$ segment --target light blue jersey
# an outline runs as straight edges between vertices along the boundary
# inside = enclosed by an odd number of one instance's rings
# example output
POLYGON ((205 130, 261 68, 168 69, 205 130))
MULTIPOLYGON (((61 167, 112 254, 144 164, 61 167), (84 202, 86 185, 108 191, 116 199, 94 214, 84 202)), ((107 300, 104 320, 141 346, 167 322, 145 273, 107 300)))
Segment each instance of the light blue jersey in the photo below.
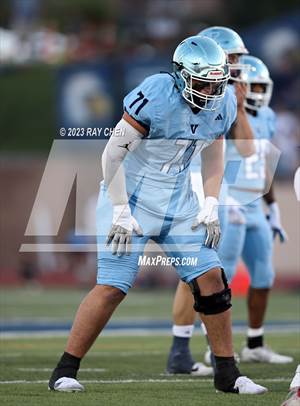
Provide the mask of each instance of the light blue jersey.
POLYGON ((227 140, 226 145, 226 152, 225 157, 226 167, 225 178, 228 184, 228 194, 242 204, 255 200, 263 195, 266 181, 266 156, 269 150, 270 142, 273 136, 275 129, 275 113, 268 107, 263 107, 258 110, 256 115, 248 114, 248 119, 255 137, 255 141, 256 153, 249 157, 243 158, 239 153, 235 145, 234 140, 227 140))
MULTIPOLYGON (((231 84, 227 86, 227 92, 228 96, 231 99, 235 100, 234 105, 235 103, 235 111, 234 115, 235 119, 232 122, 226 133, 222 134, 224 135, 224 139, 226 140, 228 132, 234 123, 236 119, 236 107, 237 103, 235 94, 234 85, 231 84)), ((191 172, 200 172, 201 170, 201 157, 199 153, 198 155, 194 156, 190 167, 191 172)), ((222 117, 217 115, 218 120, 215 121, 220 121, 222 117)), ((224 144, 224 155, 225 153, 225 142, 224 144)))
POLYGON ((113 207, 107 192, 106 186, 102 183, 97 209, 98 276, 97 283, 116 287, 126 293, 133 284, 139 268, 140 259, 144 251, 144 247, 150 239, 158 243, 168 258, 177 258, 176 270, 182 280, 187 283, 213 268, 222 268, 216 249, 205 247, 206 227, 202 225, 195 230, 190 229, 199 210, 197 195, 192 190, 189 165, 193 157, 229 130, 236 117, 236 100, 231 91, 227 91, 217 111, 200 110, 195 114, 175 86, 174 78, 168 74, 158 74, 148 78, 124 98, 124 110, 148 130, 148 135, 135 150, 127 154, 124 164, 126 179, 126 185, 131 211, 143 230, 143 237, 132 234, 131 255, 119 257, 112 255, 111 248, 105 246, 105 240, 111 228, 113 207))
POLYGON ((241 256, 246 265, 251 279, 251 287, 256 288, 269 288, 273 285, 274 275, 272 260, 272 237, 271 228, 265 216, 261 197, 264 193, 266 178, 266 155, 269 149, 269 143, 274 133, 275 127, 275 114, 269 107, 261 107, 255 116, 248 114, 249 121, 255 137, 256 154, 244 159, 238 152, 232 140, 226 142, 227 179, 229 196, 236 201, 238 205, 228 208, 228 219, 218 252, 228 280, 231 281, 236 271, 238 262, 241 256), (232 165, 231 171, 227 170, 232 165))
MULTIPOLYGON (((205 197, 204 195, 202 178, 201 173, 201 154, 197 154, 193 159, 190 166, 192 186, 193 189, 196 193, 201 206, 205 197)), ((227 220, 227 212, 225 204, 226 204, 226 198, 228 191, 227 184, 224 178, 223 180, 219 196, 219 204, 220 202, 219 211, 219 217, 222 233, 224 233, 227 220)), ((232 93, 232 97, 236 99, 235 90, 234 85, 230 84, 227 89, 227 93, 232 93)), ((226 141, 228 133, 224 133, 224 161, 225 159, 226 141)))
POLYGON ((149 77, 124 98, 124 110, 145 127, 149 129, 149 135, 132 153, 128 154, 125 162, 127 185, 127 191, 136 205, 159 216, 175 216, 184 217, 199 210, 197 197, 192 192, 189 168, 192 158, 217 139, 228 132, 236 117, 236 100, 231 91, 227 91, 219 109, 213 112, 202 110, 195 114, 175 86, 174 78, 168 74, 158 74, 149 77))

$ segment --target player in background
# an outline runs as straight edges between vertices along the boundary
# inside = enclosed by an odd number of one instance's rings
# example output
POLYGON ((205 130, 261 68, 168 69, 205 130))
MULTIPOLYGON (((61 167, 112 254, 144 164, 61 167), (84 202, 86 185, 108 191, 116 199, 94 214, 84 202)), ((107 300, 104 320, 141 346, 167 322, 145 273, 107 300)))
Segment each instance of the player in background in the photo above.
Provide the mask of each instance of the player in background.
MULTIPOLYGON (((281 242, 286 241, 286 235, 281 223, 279 207, 275 200, 272 186, 264 198, 268 206, 268 222, 263 210, 261 197, 264 193, 265 182, 270 183, 266 178, 267 141, 271 139, 275 128, 275 114, 268 106, 272 92, 272 83, 266 66, 256 58, 243 56, 240 62, 252 68, 242 75, 247 79, 247 92, 245 105, 251 126, 257 139, 256 144, 257 154, 243 159, 233 139, 226 141, 226 161, 242 161, 235 184, 228 187, 228 202, 230 206, 228 212, 228 220, 221 241, 219 252, 229 282, 233 278, 239 258, 242 255, 251 276, 251 285, 248 296, 248 312, 249 326, 247 334, 247 346, 241 350, 241 361, 255 362, 288 363, 292 361, 291 357, 277 354, 269 348, 264 346, 263 333, 263 322, 267 305, 268 297, 274 278, 274 274, 272 262, 272 237, 279 236, 281 242), (250 199, 253 203, 243 206, 250 199)), ((193 327, 193 319, 189 310, 188 300, 192 303, 190 295, 187 289, 184 295, 182 286, 181 300, 185 307, 185 319, 181 319, 186 324, 190 323, 193 327)), ((210 350, 205 355, 205 362, 210 363, 210 350)), ((172 351, 176 354, 174 344, 168 360, 174 358, 172 351)), ((187 348, 189 339, 185 339, 185 345, 187 348)))
MULTIPOLYGON (((229 86, 236 97, 237 101, 237 118, 230 131, 230 138, 232 138, 241 156, 246 157, 250 156, 255 153, 255 148, 253 140, 253 134, 244 104, 246 93, 246 84, 240 81, 241 72, 248 68, 245 64, 240 63, 240 56, 248 54, 248 52, 241 37, 232 29, 225 27, 214 26, 203 30, 198 35, 209 37, 217 42, 227 54, 230 70, 230 75, 229 86)), ((196 313, 193 309, 193 299, 190 293, 189 287, 184 283, 180 281, 177 288, 173 305, 173 340, 171 349, 168 357, 167 370, 170 373, 186 373, 199 376, 212 375, 213 371, 211 367, 207 367, 202 363, 194 361, 189 348, 189 342, 193 332, 196 313)), ((203 192, 200 165, 201 167, 200 156, 194 159, 191 165, 191 178, 193 189, 197 194, 201 203, 203 200, 203 192)), ((224 201, 227 193, 225 184, 223 184, 221 194, 221 206, 219 210, 222 234, 225 230, 227 213, 224 201)), ((224 119, 220 113, 216 118, 217 122, 224 119)), ((202 328, 206 334, 205 326, 202 322, 202 328)), ((210 359, 210 354, 208 353, 205 360, 210 359)))
POLYGON ((58 391, 81 391, 85 388, 77 381, 77 374, 81 361, 132 285, 138 270, 138 259, 143 253, 145 245, 150 238, 158 243, 169 257, 196 259, 191 267, 183 262, 176 268, 180 278, 191 286, 195 302, 195 307, 202 315, 216 359, 215 388, 221 391, 245 394, 263 394, 267 389, 242 376, 234 361, 231 330, 231 294, 215 248, 220 236, 218 216, 218 197, 223 174, 223 135, 227 133, 236 117, 236 101, 232 93, 227 90, 229 71, 224 51, 212 39, 194 36, 182 41, 176 49, 173 58, 173 74, 157 74, 149 77, 124 98, 124 114, 108 143, 102 157, 104 180, 97 209, 98 249, 98 271, 97 284, 80 305, 64 352, 49 381, 49 388, 58 391), (201 153, 202 161, 202 174, 205 197, 204 205, 200 207, 196 194, 191 189, 189 166, 194 154, 201 153), (219 113, 224 119, 215 121, 212 128, 211 123, 219 113))
POLYGON ((241 160, 241 164, 234 183, 229 185, 228 193, 233 203, 229 208, 229 219, 219 251, 219 255, 223 260, 224 267, 227 277, 231 281, 236 271, 238 262, 241 256, 246 265, 250 276, 250 287, 248 293, 248 321, 247 344, 241 351, 241 361, 248 362, 291 363, 293 358, 276 353, 264 345, 264 333, 263 326, 269 295, 274 279, 274 271, 272 262, 273 244, 272 239, 278 235, 282 243, 288 238, 281 224, 279 207, 275 199, 272 183, 272 179, 268 179, 269 175, 268 167, 272 162, 270 143, 275 130, 275 114, 269 105, 272 94, 273 83, 270 78, 268 69, 262 61, 252 56, 244 56, 241 60, 252 68, 243 77, 247 84, 247 92, 245 105, 255 137, 256 149, 256 154, 243 160, 234 145, 227 143, 227 160, 241 160), (266 219, 263 206, 263 199, 267 205, 268 215, 266 219))

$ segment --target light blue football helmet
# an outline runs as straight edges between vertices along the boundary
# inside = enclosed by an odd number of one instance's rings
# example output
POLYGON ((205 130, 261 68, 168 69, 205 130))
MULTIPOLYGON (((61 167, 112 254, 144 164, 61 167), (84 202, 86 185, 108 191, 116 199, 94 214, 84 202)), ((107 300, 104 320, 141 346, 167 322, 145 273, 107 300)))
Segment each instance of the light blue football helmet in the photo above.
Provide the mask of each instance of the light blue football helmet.
POLYGON ((215 41, 206 37, 194 36, 186 39, 179 44, 174 53, 173 58, 173 69, 176 85, 183 97, 191 106, 205 110, 213 111, 218 108, 220 102, 224 96, 228 80, 230 76, 225 52, 222 49, 215 41))
POLYGON ((270 76, 269 71, 267 67, 259 58, 249 55, 241 56, 241 63, 243 63, 250 67, 247 71, 242 73, 241 80, 247 84, 247 92, 245 102, 245 107, 256 110, 263 106, 268 106, 270 102, 272 96, 273 86, 273 82, 270 76), (255 92, 253 88, 254 84, 263 84, 263 92, 255 92))
MULTIPOLYGON (((228 56, 234 54, 239 56, 241 55, 245 55, 249 53, 242 39, 239 34, 230 28, 219 26, 214 26, 205 29, 199 32, 198 35, 205 36, 210 38, 216 41, 222 48, 228 56)), ((231 79, 234 80, 239 81, 240 74, 249 68, 243 64, 241 64, 239 59, 238 63, 229 63, 230 70, 231 74, 231 79)))

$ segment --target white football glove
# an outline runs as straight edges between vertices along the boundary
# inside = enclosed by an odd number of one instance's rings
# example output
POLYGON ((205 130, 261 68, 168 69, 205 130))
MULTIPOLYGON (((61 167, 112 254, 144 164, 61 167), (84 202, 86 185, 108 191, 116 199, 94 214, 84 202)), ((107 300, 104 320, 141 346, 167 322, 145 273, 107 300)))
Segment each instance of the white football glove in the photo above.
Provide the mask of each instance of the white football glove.
POLYGON ((125 204, 126 205, 117 205, 113 206, 113 213, 112 226, 106 240, 106 244, 108 247, 112 241, 112 254, 120 256, 124 254, 129 255, 131 250, 131 242, 132 232, 135 231, 139 236, 143 236, 143 232, 141 228, 135 218, 131 215, 131 211, 129 205, 125 204))
POLYGON ((288 238, 287 234, 281 224, 280 210, 278 205, 275 201, 268 206, 269 210, 267 217, 273 232, 273 238, 274 240, 278 234, 281 243, 285 242, 289 239, 288 238))
POLYGON ((199 225, 204 224, 206 227, 206 237, 204 245, 210 248, 217 248, 221 235, 220 225, 218 215, 218 209, 219 201, 214 197, 209 196, 205 198, 203 207, 200 211, 195 220, 192 226, 192 230, 196 229, 199 225))

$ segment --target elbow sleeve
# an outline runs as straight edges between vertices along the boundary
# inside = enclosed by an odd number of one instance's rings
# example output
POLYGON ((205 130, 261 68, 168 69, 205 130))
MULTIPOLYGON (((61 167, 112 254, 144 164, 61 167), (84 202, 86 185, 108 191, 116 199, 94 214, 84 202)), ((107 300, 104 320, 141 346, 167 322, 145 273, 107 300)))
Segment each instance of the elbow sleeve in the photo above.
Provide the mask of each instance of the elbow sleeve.
POLYGON ((137 147, 141 141, 142 135, 133 127, 123 119, 116 125, 116 126, 114 131, 108 142, 106 147, 102 155, 102 166, 104 181, 106 185, 113 204, 123 204, 127 202, 126 183, 125 175, 123 166, 123 162, 128 152, 132 152, 137 147))
POLYGON ((140 133, 125 120, 121 119, 116 126, 113 133, 108 142, 102 156, 102 163, 103 173, 105 173, 109 166, 115 162, 121 163, 126 156, 128 152, 132 151, 138 146, 142 139, 143 135, 140 133))

